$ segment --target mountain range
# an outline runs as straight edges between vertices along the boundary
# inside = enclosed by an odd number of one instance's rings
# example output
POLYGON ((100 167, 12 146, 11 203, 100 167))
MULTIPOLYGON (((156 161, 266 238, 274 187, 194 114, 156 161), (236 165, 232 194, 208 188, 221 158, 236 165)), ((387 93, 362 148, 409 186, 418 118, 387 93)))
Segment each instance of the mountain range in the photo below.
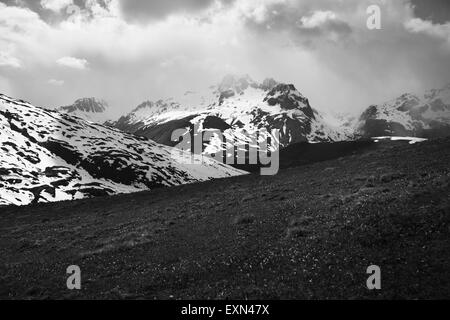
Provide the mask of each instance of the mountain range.
MULTIPOLYGON (((159 100, 155 102, 147 101, 141 104, 130 113, 110 124, 118 129, 144 136, 161 143, 168 145, 174 145, 170 138, 170 133, 176 129, 193 127, 200 131, 206 131, 212 129, 220 130, 227 142, 240 141, 248 134, 264 131, 270 133, 276 128, 280 133, 279 144, 283 147, 300 142, 327 142, 351 139, 349 132, 333 126, 326 122, 322 114, 311 107, 308 99, 298 91, 296 87, 291 84, 281 83, 269 78, 260 83, 253 80, 248 76, 239 77, 228 75, 217 85, 211 86, 203 92, 186 92, 183 97, 178 100, 173 99, 159 100)), ((213 153, 222 148, 226 148, 227 144, 213 136, 204 146, 205 153, 213 153)))
POLYGON ((98 108, 90 108, 94 101, 100 101, 93 98, 77 100, 73 106, 60 108, 60 111, 79 116, 87 120, 103 123, 126 132, 146 137, 160 143, 171 146, 176 144, 171 138, 171 133, 179 128, 196 133, 203 132, 212 129, 220 130, 225 138, 225 142, 213 137, 203 145, 204 152, 209 153, 231 146, 226 141, 239 141, 243 139, 244 133, 251 133, 264 128, 268 133, 277 128, 280 132, 280 148, 300 142, 307 142, 311 143, 341 141, 378 136, 402 136, 425 137, 446 136, 450 134, 450 84, 440 89, 430 90, 420 95, 407 93, 384 103, 371 105, 358 116, 353 116, 338 114, 331 116, 312 107, 309 101, 293 84, 281 83, 269 78, 260 83, 255 81, 247 75, 243 76, 228 75, 219 83, 199 92, 187 91, 182 97, 144 101, 130 112, 115 120, 108 116, 108 109, 103 107, 106 103, 97 102, 98 108))
POLYGON ((450 135, 450 84, 442 88, 430 90, 421 95, 409 94, 411 93, 404 94, 397 98, 378 105, 372 105, 363 112, 356 127, 356 132, 363 136, 412 136, 425 138, 450 135))
POLYGON ((210 133, 203 143, 201 151, 209 155, 232 148, 237 144, 250 143, 249 135, 263 131, 263 138, 272 137, 273 130, 279 130, 279 148, 283 149, 302 143, 325 143, 383 136, 437 137, 450 135, 450 84, 440 89, 430 90, 421 95, 404 94, 388 102, 369 106, 360 116, 351 118, 342 115, 330 120, 330 116, 313 108, 308 99, 292 84, 278 82, 270 78, 258 83, 247 76, 240 77, 229 75, 216 85, 211 86, 201 92, 188 91, 182 97, 143 102, 130 112, 114 121, 106 101, 95 98, 82 98, 69 105, 50 110, 36 107, 27 102, 0 95, 0 205, 22 205, 31 203, 78 199, 86 197, 124 193, 245 174, 246 172, 206 157, 201 164, 192 165, 188 164, 191 154, 174 148, 179 141, 172 141, 172 133, 178 129, 183 129, 186 135, 210 133), (178 152, 174 158, 174 149, 178 152))

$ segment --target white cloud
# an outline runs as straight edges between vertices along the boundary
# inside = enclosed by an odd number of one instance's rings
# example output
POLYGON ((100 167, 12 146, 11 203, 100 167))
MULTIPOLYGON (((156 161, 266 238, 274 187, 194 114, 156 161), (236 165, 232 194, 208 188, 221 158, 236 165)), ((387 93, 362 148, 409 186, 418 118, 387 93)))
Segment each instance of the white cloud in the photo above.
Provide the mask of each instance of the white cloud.
POLYGON ((124 19, 117 0, 105 0, 106 6, 95 0, 87 0, 83 8, 64 21, 48 23, 30 9, 0 4, 0 50, 8 52, 8 65, 27 65, 27 74, 8 70, 2 74, 18 96, 42 105, 61 105, 82 96, 101 96, 111 101, 112 108, 130 109, 145 99, 156 99, 188 90, 197 90, 216 82, 227 72, 247 73, 258 80, 269 77, 295 84, 310 100, 314 107, 355 110, 392 97, 401 92, 436 86, 450 74, 449 53, 439 44, 448 42, 445 38, 447 27, 431 25, 419 20, 412 22, 405 28, 404 23, 413 19, 413 10, 402 1, 360 0, 337 1, 333 0, 242 0, 218 2, 210 8, 190 14, 179 11, 147 23, 132 23, 124 19), (378 2, 382 9, 382 30, 377 33, 366 28, 366 6, 378 2), (72 85, 54 89, 48 82, 49 74, 56 78, 51 84, 56 85, 61 78, 72 85), (68 72, 68 68, 83 70, 89 68, 91 72, 68 72), (12 44, 11 50, 4 50, 12 44))
POLYGON ((316 11, 310 16, 306 16, 301 18, 301 23, 302 27, 309 29, 317 28, 327 23, 328 22, 333 21, 337 19, 337 17, 335 13, 331 11, 316 11))
POLYGON ((40 5, 45 9, 53 11, 58 13, 59 12, 63 9, 73 4, 73 0, 41 0, 40 5))
POLYGON ((11 55, 10 53, 6 52, 0 51, 0 67, 5 67, 20 68, 23 66, 22 65, 21 61, 17 58, 11 55))
POLYGON ((81 59, 73 57, 67 56, 59 59, 55 62, 59 65, 71 68, 80 70, 84 70, 87 69, 88 63, 89 62, 85 59, 81 59))
POLYGON ((438 38, 445 39, 450 41, 450 23, 442 24, 434 24, 430 21, 426 20, 423 20, 419 18, 415 18, 405 22, 405 28, 409 31, 413 33, 421 33, 429 35, 438 38))
POLYGON ((0 32, 1 38, 8 38, 17 34, 23 35, 30 30, 34 29, 39 30, 42 26, 46 24, 42 21, 37 13, 27 8, 18 7, 14 6, 7 6, 0 2, 0 32))
POLYGON ((64 83, 64 80, 51 79, 47 81, 48 84, 56 86, 60 86, 64 85, 65 81, 64 83))

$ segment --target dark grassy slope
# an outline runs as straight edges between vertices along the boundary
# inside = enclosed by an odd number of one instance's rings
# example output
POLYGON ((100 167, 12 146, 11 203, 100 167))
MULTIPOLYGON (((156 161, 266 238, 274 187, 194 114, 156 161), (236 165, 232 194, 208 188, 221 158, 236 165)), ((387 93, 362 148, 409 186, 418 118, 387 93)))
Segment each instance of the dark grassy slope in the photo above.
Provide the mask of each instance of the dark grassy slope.
POLYGON ((248 176, 121 196, 18 208, 0 208, 0 298, 303 298, 450 298, 450 139, 413 145, 397 142, 375 144, 361 152, 336 159, 283 170, 275 177, 248 176), (66 289, 66 266, 77 263, 82 269, 82 291, 73 293, 66 289), (372 264, 380 265, 382 273, 382 290, 374 292, 366 289, 366 267, 372 264))
MULTIPOLYGON (((302 142, 290 145, 280 150, 279 155, 280 162, 279 167, 283 169, 309 164, 321 161, 329 160, 345 156, 351 154, 357 154, 372 146, 375 142, 371 139, 362 139, 355 141, 351 141, 314 143, 302 142)), ((250 165, 247 156, 245 165, 232 165, 237 168, 249 172, 256 173, 260 172, 261 165, 258 164, 250 165)), ((239 163, 236 159, 234 162, 239 163)))

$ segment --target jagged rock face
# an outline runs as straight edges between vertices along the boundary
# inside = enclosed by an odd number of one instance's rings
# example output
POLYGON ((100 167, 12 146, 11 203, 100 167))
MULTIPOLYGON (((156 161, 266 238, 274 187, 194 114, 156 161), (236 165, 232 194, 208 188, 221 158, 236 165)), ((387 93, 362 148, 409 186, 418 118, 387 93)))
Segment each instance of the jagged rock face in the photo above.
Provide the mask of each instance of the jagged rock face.
MULTIPOLYGON (((315 142, 345 140, 348 136, 327 124, 318 112, 311 108, 308 100, 291 84, 279 83, 272 79, 265 79, 261 84, 248 77, 226 76, 221 83, 208 89, 204 93, 188 92, 182 97, 176 100, 172 99, 155 103, 147 103, 117 121, 114 126, 122 130, 142 135, 161 143, 174 146, 174 142, 168 140, 168 134, 161 134, 163 130, 188 129, 191 125, 198 127, 200 131, 208 130, 212 120, 225 137, 233 141, 240 141, 244 132, 250 133, 263 129, 270 132, 274 129, 280 130, 280 137, 281 147, 301 141, 315 142)), ((206 146, 205 150, 216 150, 220 147, 210 140, 211 149, 206 146)))
POLYGON ((243 174, 243 172, 208 158, 200 164, 191 165, 182 160, 186 157, 190 159, 191 155, 177 150, 177 154, 171 153, 174 149, 156 143, 145 138, 125 133, 116 129, 88 122, 82 119, 58 112, 35 107, 28 103, 0 95, 0 205, 23 205, 32 203, 79 199, 87 197, 139 191, 164 186, 170 186, 228 176, 243 174))
POLYGON ((107 109, 108 105, 105 100, 99 100, 95 98, 83 98, 76 100, 73 105, 62 107, 60 109, 69 113, 76 111, 80 111, 92 113, 101 113, 105 111, 107 109))
POLYGON ((421 96, 410 94, 404 94, 397 98, 380 105, 372 105, 362 113, 358 123, 357 132, 363 136, 383 136, 388 135, 425 137, 425 138, 450 135, 450 85, 438 90, 430 90, 421 96))
POLYGON ((106 101, 100 99, 92 98, 82 98, 75 101, 72 105, 59 107, 57 110, 62 113, 66 113, 71 115, 76 116, 88 121, 102 124, 106 122, 111 120, 108 111, 108 105, 106 101))
POLYGON ((301 110, 306 117, 311 120, 315 120, 315 112, 311 107, 308 100, 296 89, 294 85, 290 84, 278 84, 272 88, 264 99, 270 106, 274 106, 278 105, 284 110, 301 110))

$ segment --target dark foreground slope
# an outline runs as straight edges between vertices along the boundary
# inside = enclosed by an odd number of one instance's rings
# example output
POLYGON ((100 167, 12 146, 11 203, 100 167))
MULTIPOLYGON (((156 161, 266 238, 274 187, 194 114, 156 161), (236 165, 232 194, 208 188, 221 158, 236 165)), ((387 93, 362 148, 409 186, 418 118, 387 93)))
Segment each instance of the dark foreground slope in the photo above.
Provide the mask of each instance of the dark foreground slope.
POLYGON ((450 139, 411 145, 399 142, 378 143, 355 154, 335 159, 283 170, 275 177, 246 176, 127 195, 16 208, 2 208, 0 218, 0 298, 219 298, 346 298, 450 298, 450 167, 450 139), (82 291, 73 292, 66 289, 66 267, 73 264, 80 265, 82 274, 82 291), (377 291, 366 290, 366 268, 372 264, 380 265, 382 274, 382 289, 377 291))

